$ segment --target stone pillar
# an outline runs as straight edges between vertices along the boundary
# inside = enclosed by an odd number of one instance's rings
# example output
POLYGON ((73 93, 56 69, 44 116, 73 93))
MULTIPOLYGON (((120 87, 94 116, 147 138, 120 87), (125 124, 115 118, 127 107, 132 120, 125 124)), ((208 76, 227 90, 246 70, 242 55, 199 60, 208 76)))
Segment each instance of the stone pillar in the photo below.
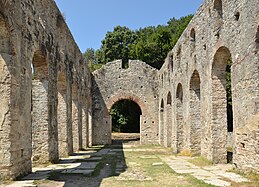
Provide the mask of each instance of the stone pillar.
POLYGON ((48 81, 46 80, 42 82, 38 80, 33 80, 32 85, 32 160, 34 164, 36 164, 45 163, 49 161, 49 148, 48 139, 49 139, 48 135, 49 127, 48 122, 49 124, 48 117, 48 81))
POLYGON ((72 122, 72 81, 71 77, 72 77, 70 68, 68 67, 67 66, 67 71, 66 76, 67 80, 66 91, 66 106, 67 110, 66 111, 67 121, 66 125, 68 126, 66 128, 67 132, 67 151, 68 155, 71 155, 73 152, 73 139, 72 122))
POLYGON ((58 141, 58 131, 57 112, 58 97, 57 90, 57 60, 50 59, 49 61, 49 65, 48 69, 49 75, 48 94, 48 135, 49 139, 48 137, 49 148, 48 146, 49 154, 49 161, 53 163, 54 163, 58 162, 59 158, 58 141))
POLYGON ((164 109, 162 109, 160 110, 159 121, 159 141, 160 145, 164 145, 164 109))
POLYGON ((89 138, 88 136, 89 132, 88 127, 88 113, 87 106, 84 106, 82 112, 82 148, 85 149, 88 147, 89 143, 89 138))
POLYGON ((168 110, 167 110, 168 108, 166 104, 165 108, 163 116, 164 115, 163 119, 164 117, 163 128, 163 145, 166 147, 168 147, 168 136, 167 138, 168 132, 168 110))
POLYGON ((78 106, 78 150, 82 150, 83 146, 82 145, 82 99, 81 94, 82 96, 81 92, 82 92, 81 86, 83 85, 79 84, 78 97, 78 104, 77 102, 78 106))
POLYGON ((166 135, 167 139, 166 140, 166 147, 171 147, 172 145, 172 108, 171 104, 168 104, 166 107, 166 121, 167 119, 166 124, 167 128, 166 135))
POLYGON ((74 100, 72 102, 72 123, 73 139, 73 152, 74 152, 79 150, 79 144, 78 129, 79 131, 78 126, 78 101, 74 100))
POLYGON ((88 145, 90 148, 93 144, 93 136, 92 125, 93 127, 92 118, 92 113, 88 111, 88 133, 89 131, 88 135, 89 139, 87 140, 89 141, 88 145))
POLYGON ((67 131, 67 117, 66 98, 66 94, 60 93, 59 91, 58 96, 58 125, 59 149, 59 155, 62 156, 67 156, 68 154, 67 131))

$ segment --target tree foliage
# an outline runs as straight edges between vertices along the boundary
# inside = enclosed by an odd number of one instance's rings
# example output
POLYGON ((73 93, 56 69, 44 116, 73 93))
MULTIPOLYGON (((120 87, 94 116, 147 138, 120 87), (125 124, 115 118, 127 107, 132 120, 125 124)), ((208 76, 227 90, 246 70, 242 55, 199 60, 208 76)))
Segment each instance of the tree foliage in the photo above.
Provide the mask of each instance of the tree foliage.
POLYGON ((118 59, 122 59, 124 65, 127 63, 129 59, 136 60, 141 60, 158 69, 161 68, 168 53, 174 46, 181 35, 187 26, 193 16, 194 15, 188 15, 179 19, 173 18, 168 21, 166 25, 151 26, 149 27, 141 28, 135 31, 131 30, 127 27, 123 26, 116 26, 112 32, 107 32, 105 38, 102 42, 101 48, 95 51, 92 49, 87 49, 84 56, 88 58, 91 57, 89 62, 89 66, 92 71, 99 68, 104 64, 111 61, 118 59))
MULTIPOLYGON (((105 63, 118 59, 122 59, 124 67, 127 67, 127 63, 129 59, 136 60, 140 60, 160 70, 169 51, 173 48, 193 16, 189 15, 179 19, 173 18, 168 21, 166 25, 151 26, 139 29, 135 31, 131 30, 127 27, 123 26, 116 26, 112 32, 107 32, 105 38, 102 42, 101 48, 97 50, 91 49, 87 49, 84 55, 85 58, 91 71, 98 69, 105 63)), ((113 131, 122 132, 138 132, 139 130, 139 120, 139 116, 141 112, 131 101, 124 100, 115 104, 110 111, 112 117, 113 131)))

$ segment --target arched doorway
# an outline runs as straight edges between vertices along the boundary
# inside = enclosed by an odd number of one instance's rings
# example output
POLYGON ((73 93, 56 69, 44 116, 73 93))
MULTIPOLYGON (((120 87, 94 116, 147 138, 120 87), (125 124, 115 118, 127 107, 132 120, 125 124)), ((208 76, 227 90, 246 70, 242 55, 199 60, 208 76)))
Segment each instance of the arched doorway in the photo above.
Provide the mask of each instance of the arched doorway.
POLYGON ((71 142, 70 144, 71 139, 69 139, 69 135, 68 134, 69 130, 67 124, 67 86, 66 73, 64 69, 62 69, 62 67, 57 68, 59 69, 57 79, 58 100, 58 106, 57 115, 58 123, 58 127, 59 153, 60 156, 69 156, 67 155, 71 154, 70 150, 71 142))
POLYGON ((122 141, 140 140, 140 127, 142 111, 140 107, 135 101, 128 99, 122 99, 120 100, 119 100, 113 104, 110 110, 110 114, 112 118, 112 130, 113 134, 112 135, 113 143, 114 143, 119 140, 119 141, 124 140, 122 141))
POLYGON ((48 133, 49 129, 48 124, 48 85, 48 64, 46 59, 46 55, 41 50, 37 50, 34 54, 32 61, 32 73, 33 71, 32 79, 32 115, 32 158, 33 164, 38 164, 45 163, 49 161, 49 137, 48 133))
POLYGON ((160 107, 159 124, 159 141, 160 145, 164 145, 164 101, 162 98, 161 102, 160 107))
POLYGON ((191 124, 190 129, 190 136, 191 150, 193 155, 200 155, 201 153, 201 117, 200 112, 201 108, 200 103, 200 78, 199 74, 197 70, 195 70, 192 75, 190 82, 190 120, 191 124))
POLYGON ((231 54, 228 48, 224 47, 220 47, 215 54, 212 66, 212 136, 215 154, 213 156, 213 161, 217 163, 220 162, 227 162, 227 150, 226 148, 228 132, 231 133, 233 132, 233 120, 232 103, 231 72, 231 65, 232 63, 231 54))
POLYGON ((177 153, 181 152, 183 150, 184 144, 184 130, 183 111, 183 90, 182 85, 180 82, 177 87, 176 96, 176 131, 177 129, 176 139, 177 143, 176 144, 177 149, 177 153))
POLYGON ((166 121, 164 129, 165 140, 164 140, 166 148, 167 147, 171 147, 172 143, 171 145, 172 139, 172 98, 170 90, 167 95, 167 99, 166 103, 167 101, 166 110, 166 121))

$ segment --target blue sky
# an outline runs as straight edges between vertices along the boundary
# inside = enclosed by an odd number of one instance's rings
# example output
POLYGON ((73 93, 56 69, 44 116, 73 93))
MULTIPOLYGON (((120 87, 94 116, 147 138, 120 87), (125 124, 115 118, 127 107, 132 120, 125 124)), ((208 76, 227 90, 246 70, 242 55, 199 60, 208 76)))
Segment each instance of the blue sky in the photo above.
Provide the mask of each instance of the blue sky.
POLYGON ((161 25, 166 24, 169 19, 174 17, 178 18, 196 12, 203 0, 120 0, 73 0, 75 1, 67 0, 55 0, 61 12, 65 15, 67 23, 81 51, 84 52, 88 48, 98 49, 101 45, 101 41, 105 38, 106 31, 112 31, 115 26, 119 25, 128 27, 134 30, 141 27, 161 25))

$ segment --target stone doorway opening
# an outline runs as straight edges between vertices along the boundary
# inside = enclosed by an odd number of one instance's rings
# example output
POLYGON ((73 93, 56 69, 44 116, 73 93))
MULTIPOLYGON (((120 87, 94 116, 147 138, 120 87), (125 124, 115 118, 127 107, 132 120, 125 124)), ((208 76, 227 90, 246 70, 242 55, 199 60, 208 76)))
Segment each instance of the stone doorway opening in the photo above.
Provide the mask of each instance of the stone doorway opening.
POLYGON ((139 105, 135 102, 129 99, 123 99, 114 103, 110 110, 110 114, 112 118, 112 140, 113 144, 117 142, 121 142, 125 143, 130 142, 139 142, 140 138, 140 127, 142 111, 139 105))
POLYGON ((233 133, 234 129, 233 122, 233 118, 232 95, 232 84, 231 80, 232 70, 231 65, 232 67, 232 61, 231 54, 228 48, 224 47, 220 47, 215 54, 212 69, 212 123, 214 131, 213 134, 214 144, 216 148, 215 152, 218 153, 214 157, 214 162, 232 162, 233 154, 233 144, 234 146, 233 133))
POLYGON ((45 163, 49 161, 49 132, 48 119, 49 121, 48 114, 48 88, 49 84, 48 73, 48 64, 46 54, 44 50, 38 50, 34 53, 31 66, 32 70, 32 88, 31 92, 32 96, 31 103, 32 125, 32 161, 33 165, 45 163))

